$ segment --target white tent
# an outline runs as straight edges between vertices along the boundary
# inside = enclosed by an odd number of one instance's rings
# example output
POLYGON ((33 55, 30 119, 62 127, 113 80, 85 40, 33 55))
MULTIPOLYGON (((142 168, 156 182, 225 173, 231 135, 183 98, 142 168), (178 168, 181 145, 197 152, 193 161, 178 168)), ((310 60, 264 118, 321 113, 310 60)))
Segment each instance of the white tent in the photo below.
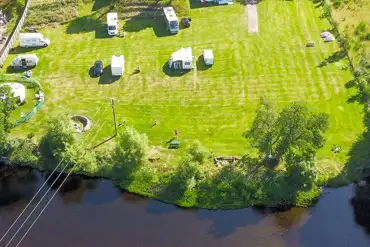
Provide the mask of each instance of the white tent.
MULTIPOLYGON (((14 97, 19 99, 19 103, 20 103, 24 102, 26 95, 26 90, 23 84, 17 83, 4 83, 0 85, 0 87, 6 86, 10 87, 11 92, 12 92, 14 97)), ((1 95, 0 98, 5 99, 6 97, 5 95, 1 95)))
POLYGON ((113 76, 119 76, 123 75, 124 71, 124 66, 125 62, 124 57, 123 55, 116 56, 114 55, 112 56, 111 67, 111 71, 113 76))
POLYGON ((213 51, 211 50, 204 50, 203 53, 204 63, 207 65, 212 65, 214 64, 214 60, 213 51))

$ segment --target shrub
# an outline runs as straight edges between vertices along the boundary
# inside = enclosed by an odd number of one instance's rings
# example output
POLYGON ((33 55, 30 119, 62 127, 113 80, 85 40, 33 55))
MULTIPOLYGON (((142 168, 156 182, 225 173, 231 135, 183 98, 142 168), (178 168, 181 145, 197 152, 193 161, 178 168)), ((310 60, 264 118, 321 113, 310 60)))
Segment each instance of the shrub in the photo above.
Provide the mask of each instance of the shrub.
POLYGON ((75 142, 74 130, 73 130, 69 120, 65 114, 56 118, 52 119, 49 123, 47 130, 45 134, 42 138, 39 147, 41 153, 44 159, 49 162, 58 162, 61 158, 66 149, 75 142))
POLYGON ((340 8, 342 4, 342 0, 334 0, 333 5, 335 9, 336 9, 340 8))
POLYGON ((197 162, 198 162, 201 164, 203 164, 209 156, 209 152, 198 140, 194 140, 189 146, 187 150, 188 155, 191 160, 197 162))
POLYGON ((188 14, 190 10, 190 1, 188 0, 172 0, 171 3, 171 4, 175 10, 178 16, 183 16, 188 14))
POLYGON ((146 135, 138 133, 135 129, 130 127, 126 127, 119 135, 115 153, 116 165, 121 168, 122 168, 130 173, 132 172, 132 170, 145 163, 147 160, 149 149, 148 139, 146 135))

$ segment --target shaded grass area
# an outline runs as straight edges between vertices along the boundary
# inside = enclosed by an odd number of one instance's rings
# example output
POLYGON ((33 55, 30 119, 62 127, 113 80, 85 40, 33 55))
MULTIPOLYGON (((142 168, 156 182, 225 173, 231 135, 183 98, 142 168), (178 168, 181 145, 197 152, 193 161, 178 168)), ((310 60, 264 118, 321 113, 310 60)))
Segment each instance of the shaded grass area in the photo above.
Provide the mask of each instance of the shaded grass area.
MULTIPOLYGON (((82 114, 93 120, 94 128, 90 131, 98 131, 98 140, 111 135, 113 129, 109 98, 116 98, 116 110, 118 123, 125 121, 147 135, 152 145, 166 148, 166 143, 173 135, 175 129, 179 129, 179 139, 183 145, 194 139, 199 139, 205 146, 218 155, 233 155, 256 154, 241 134, 249 127, 261 96, 266 96, 282 107, 292 101, 306 101, 314 111, 329 113, 330 117, 330 128, 326 136, 327 144, 318 154, 318 165, 321 183, 325 184, 340 173, 349 157, 351 147, 364 129, 360 104, 347 102, 357 92, 353 89, 344 87, 352 78, 351 72, 341 69, 347 65, 346 60, 336 57, 340 52, 337 43, 320 43, 320 32, 331 28, 326 19, 320 19, 322 10, 309 1, 299 0, 295 1, 263 1, 258 5, 260 35, 249 36, 244 6, 238 4, 206 8, 191 9, 192 27, 182 30, 176 35, 164 35, 160 20, 149 18, 133 18, 121 21, 121 25, 128 34, 123 38, 116 37, 97 39, 97 30, 103 34, 102 24, 105 17, 97 21, 89 16, 97 17, 106 10, 104 6, 92 13, 93 3, 85 4, 86 15, 68 24, 56 29, 47 28, 42 31, 45 36, 51 39, 51 45, 44 49, 31 51, 39 56, 40 62, 33 73, 43 84, 48 101, 41 111, 28 123, 13 131, 13 135, 26 135, 29 131, 39 135, 43 133, 48 118, 66 111, 72 114, 82 114), (166 64, 171 53, 180 48, 191 46, 196 61, 204 49, 213 49, 216 64, 205 70, 199 57, 197 69, 184 74, 169 72, 166 64), (125 54, 125 74, 117 80, 111 81, 108 68, 102 78, 90 78, 89 71, 95 60, 102 60, 105 66, 110 65, 111 55, 125 54), (342 146, 343 152, 336 154, 331 151, 333 145, 342 146), (316 42, 315 48, 306 49, 305 45, 309 39, 316 42), (141 69, 140 74, 133 73, 138 65, 141 69), (325 66, 317 66, 323 61, 329 61, 325 66), (159 123, 151 128, 154 121, 159 123)), ((214 184, 199 184, 199 190, 194 197, 191 191, 178 193, 189 193, 189 197, 169 197, 152 190, 153 185, 164 184, 171 192, 177 183, 172 178, 176 172, 176 157, 181 153, 181 149, 163 152, 171 154, 172 159, 166 160, 172 173, 153 182, 142 183, 137 179, 135 184, 122 182, 123 186, 134 192, 151 195, 163 200, 206 204, 204 195, 197 194, 219 184, 225 176, 237 176, 231 172, 216 178, 214 184)), ((252 199, 246 197, 234 204, 252 203, 252 199)), ((7 61, 8 65, 16 54, 11 54, 7 61)), ((213 202, 222 197, 212 194, 213 202)), ((273 187, 261 187, 266 193, 273 187)), ((231 203, 233 196, 223 202, 231 203)), ((293 196, 289 201, 298 202, 293 196)), ((288 186, 281 181, 281 187, 288 186)), ((263 185, 261 180, 256 188, 263 185)))

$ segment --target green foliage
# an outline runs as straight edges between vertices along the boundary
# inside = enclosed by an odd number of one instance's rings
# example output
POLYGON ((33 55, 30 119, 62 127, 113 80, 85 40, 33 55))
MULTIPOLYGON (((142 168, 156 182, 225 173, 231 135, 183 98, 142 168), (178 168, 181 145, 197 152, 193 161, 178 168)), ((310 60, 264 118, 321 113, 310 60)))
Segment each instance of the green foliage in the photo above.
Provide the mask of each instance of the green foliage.
POLYGON ((272 106, 264 100, 261 100, 261 106, 257 111, 257 115, 250 130, 244 136, 249 139, 252 145, 258 149, 263 156, 274 157, 278 159, 299 156, 309 158, 313 156, 317 150, 323 146, 325 141, 323 136, 328 127, 328 115, 322 113, 316 114, 310 111, 305 104, 293 103, 284 108, 279 114, 275 113, 272 106))
POLYGON ((188 0, 172 0, 171 3, 171 4, 174 8, 178 16, 184 16, 188 14, 190 10, 190 1, 188 0))
POLYGON ((61 155, 63 159, 65 164, 69 164, 74 166, 75 171, 81 172, 84 174, 92 175, 96 175, 99 171, 99 168, 96 157, 95 158, 95 153, 91 151, 86 149, 86 146, 79 142, 76 142, 71 145, 68 145, 66 149, 61 155))
POLYGON ((123 169, 129 173, 128 175, 135 169, 140 166, 146 163, 148 155, 149 147, 147 135, 138 133, 134 128, 130 127, 125 127, 121 133, 119 134, 115 152, 115 161, 118 167, 123 169))
POLYGON ((10 118, 11 112, 17 108, 17 99, 13 97, 13 94, 9 86, 2 86, 4 87, 0 87, 0 95, 4 96, 5 98, 1 100, 0 101, 0 132, 4 131, 8 133, 10 130, 14 125, 15 124, 10 121, 10 118))
POLYGON ((76 138, 74 134, 74 131, 67 116, 65 115, 60 116, 53 119, 49 122, 47 130, 45 134, 41 139, 39 148, 42 155, 45 160, 49 162, 57 162, 61 160, 64 152, 70 146, 75 142, 76 138))
POLYGON ((187 152, 189 157, 191 161, 200 162, 198 163, 202 164, 209 158, 210 154, 208 150, 197 140, 196 140, 192 142, 187 149, 187 152))
POLYGON ((368 24, 364 21, 363 21, 358 24, 358 25, 355 29, 355 35, 360 36, 358 37, 362 40, 370 40, 370 35, 369 28, 368 24))
POLYGON ((7 158, 8 156, 10 162, 14 164, 24 164, 31 165, 36 163, 38 159, 36 155, 35 154, 36 146, 32 143, 30 139, 26 139, 22 140, 21 139, 18 139, 14 140, 9 140, 8 143, 8 151, 7 158))
POLYGON ((338 9, 339 8, 342 6, 342 0, 334 0, 333 4, 334 8, 338 9))
POLYGON ((78 16, 79 7, 80 1, 78 0, 62 0, 58 1, 49 1, 31 6, 29 10, 28 15, 26 19, 25 26, 38 26, 50 23, 61 23, 69 21, 73 19, 78 16))

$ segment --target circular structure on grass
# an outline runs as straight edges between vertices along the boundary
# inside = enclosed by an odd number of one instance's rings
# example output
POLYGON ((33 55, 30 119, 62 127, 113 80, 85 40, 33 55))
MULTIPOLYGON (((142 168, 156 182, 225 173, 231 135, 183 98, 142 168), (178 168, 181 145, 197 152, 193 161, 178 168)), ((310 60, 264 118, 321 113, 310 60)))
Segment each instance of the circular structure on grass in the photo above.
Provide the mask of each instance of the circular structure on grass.
POLYGON ((82 132, 89 130, 91 127, 92 123, 87 117, 80 115, 75 115, 70 118, 75 122, 80 122, 82 124, 82 128, 75 123, 74 125, 76 128, 77 132, 81 133, 82 132))

